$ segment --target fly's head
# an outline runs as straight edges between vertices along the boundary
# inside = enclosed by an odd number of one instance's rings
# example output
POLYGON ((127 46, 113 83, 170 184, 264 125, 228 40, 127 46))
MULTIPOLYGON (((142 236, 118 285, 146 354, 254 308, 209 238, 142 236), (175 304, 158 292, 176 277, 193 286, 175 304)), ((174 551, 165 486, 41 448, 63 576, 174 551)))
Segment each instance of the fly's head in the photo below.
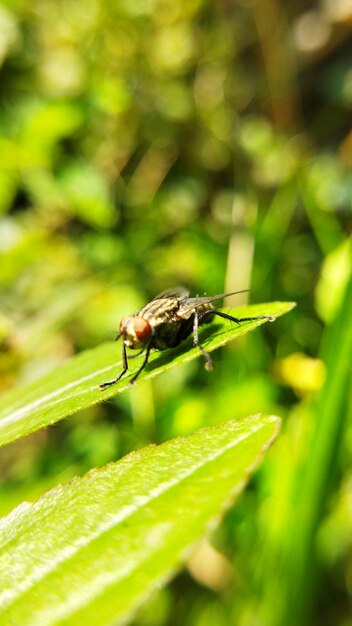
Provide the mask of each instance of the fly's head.
POLYGON ((149 322, 145 318, 134 316, 126 316, 121 320, 119 328, 120 334, 126 346, 133 349, 142 349, 146 347, 150 340, 152 335, 152 328, 149 322))

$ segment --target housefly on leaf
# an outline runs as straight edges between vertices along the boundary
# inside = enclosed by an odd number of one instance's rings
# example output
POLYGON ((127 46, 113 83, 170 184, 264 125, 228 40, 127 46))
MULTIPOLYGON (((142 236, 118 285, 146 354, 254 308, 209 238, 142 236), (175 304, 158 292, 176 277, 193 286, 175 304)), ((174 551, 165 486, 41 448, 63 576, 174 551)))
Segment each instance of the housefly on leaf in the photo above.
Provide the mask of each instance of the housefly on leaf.
POLYGON ((194 345, 199 347, 205 359, 205 369, 210 370, 214 367, 210 356, 200 343, 198 330, 201 325, 211 322, 215 315, 238 323, 263 319, 274 321, 275 317, 264 315, 252 317, 236 318, 214 308, 212 303, 225 297, 244 292, 242 291, 207 297, 189 297, 189 292, 183 288, 175 288, 161 292, 134 316, 127 316, 122 319, 119 326, 119 332, 116 339, 122 338, 122 356, 123 368, 116 378, 98 385, 100 389, 104 389, 117 383, 128 370, 128 361, 126 348, 145 350, 145 356, 141 366, 134 375, 130 382, 134 382, 146 366, 152 349, 161 350, 176 347, 192 333, 194 345))

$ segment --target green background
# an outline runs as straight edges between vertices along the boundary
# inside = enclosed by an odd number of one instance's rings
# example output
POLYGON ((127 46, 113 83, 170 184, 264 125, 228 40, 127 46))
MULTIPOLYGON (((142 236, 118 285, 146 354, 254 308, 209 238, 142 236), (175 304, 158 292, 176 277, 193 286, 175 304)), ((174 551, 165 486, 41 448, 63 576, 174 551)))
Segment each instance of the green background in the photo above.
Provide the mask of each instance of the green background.
MULTIPOLYGON (((301 624, 351 626, 352 560, 352 434, 350 405, 352 333, 351 253, 352 139, 350 128, 352 96, 350 27, 352 16, 347 2, 317 2, 168 0, 68 1, 14 0, 0 4, 0 389, 4 391, 39 378, 72 355, 113 339, 122 316, 136 311, 162 289, 183 284, 194 294, 250 289, 250 302, 297 301, 293 312, 214 353, 215 372, 208 374, 199 358, 124 393, 2 449, 0 457, 0 512, 3 516, 25 499, 34 499, 50 487, 148 444, 191 433, 199 428, 259 412, 274 413, 284 418, 283 433, 234 511, 230 511, 203 554, 201 573, 215 557, 221 573, 212 583, 190 565, 146 605, 134 622, 141 625, 287 626, 301 624)), ((246 303, 241 295, 230 306, 246 303)))

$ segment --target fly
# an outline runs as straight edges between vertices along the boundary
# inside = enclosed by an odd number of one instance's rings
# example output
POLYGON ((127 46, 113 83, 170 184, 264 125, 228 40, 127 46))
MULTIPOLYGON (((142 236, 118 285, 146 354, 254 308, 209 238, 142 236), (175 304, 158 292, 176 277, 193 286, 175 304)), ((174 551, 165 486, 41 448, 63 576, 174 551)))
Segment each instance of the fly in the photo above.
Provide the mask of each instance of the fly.
POLYGON ((200 343, 198 330, 201 325, 211 322, 215 315, 238 323, 263 319, 274 321, 275 317, 264 315, 252 317, 236 318, 214 308, 212 303, 225 297, 243 292, 236 292, 208 297, 189 297, 189 292, 182 288, 174 288, 160 293, 134 316, 127 316, 122 319, 119 326, 119 331, 116 340, 121 337, 123 341, 122 350, 122 359, 123 367, 120 373, 113 380, 105 382, 99 385, 100 390, 116 384, 128 370, 128 361, 126 348, 137 349, 145 352, 143 363, 131 379, 131 384, 135 381, 146 366, 152 349, 163 350, 177 346, 192 333, 193 336, 193 344, 199 348, 205 360, 205 369, 210 370, 214 367, 210 356, 200 343))

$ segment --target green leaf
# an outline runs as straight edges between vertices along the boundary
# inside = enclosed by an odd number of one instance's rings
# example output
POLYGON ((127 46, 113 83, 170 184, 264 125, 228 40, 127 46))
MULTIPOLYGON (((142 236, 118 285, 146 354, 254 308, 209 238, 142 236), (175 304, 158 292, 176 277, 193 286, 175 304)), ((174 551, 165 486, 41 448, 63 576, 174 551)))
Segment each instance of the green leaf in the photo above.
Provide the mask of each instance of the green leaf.
MULTIPOLYGON (((143 356, 130 360, 130 375, 125 377, 115 385, 103 391, 99 389, 99 384, 113 378, 122 367, 120 355, 121 347, 112 341, 90 351, 84 352, 38 380, 24 387, 13 390, 2 397, 0 401, 0 446, 38 429, 53 423, 81 409, 108 398, 128 388, 130 378, 141 364, 143 356)), ((210 352, 234 339, 247 333, 265 322, 264 320, 243 323, 239 326, 229 321, 216 318, 213 323, 200 329, 200 338, 204 347, 210 352)), ((197 358, 200 354, 199 349, 193 346, 191 337, 174 349, 152 353, 147 367, 137 381, 153 377, 173 367, 197 358)), ((279 316, 289 311, 294 307, 294 303, 278 302, 244 307, 228 311, 233 315, 240 317, 262 315, 279 316)))
POLYGON ((0 626, 14 624, 44 626, 100 626, 125 622, 135 610, 181 563, 185 556, 185 550, 214 525, 214 520, 243 488, 248 478, 277 433, 280 421, 277 417, 260 415, 201 430, 188 437, 174 439, 159 446, 149 446, 101 469, 96 469, 64 486, 60 486, 47 493, 35 503, 23 503, 0 523, 0 626))

